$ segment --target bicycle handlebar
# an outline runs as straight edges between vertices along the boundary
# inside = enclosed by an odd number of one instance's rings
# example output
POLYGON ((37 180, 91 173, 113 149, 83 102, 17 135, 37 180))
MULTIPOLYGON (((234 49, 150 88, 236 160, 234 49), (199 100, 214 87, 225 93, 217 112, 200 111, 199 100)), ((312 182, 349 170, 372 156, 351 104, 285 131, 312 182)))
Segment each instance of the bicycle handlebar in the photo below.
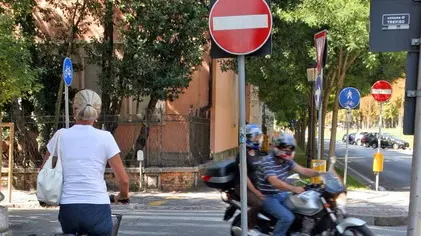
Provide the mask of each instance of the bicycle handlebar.
MULTIPOLYGON (((128 198, 126 199, 119 199, 118 201, 119 203, 128 204, 130 203, 130 199, 128 198)), ((110 196, 109 194, 110 200, 111 203, 115 203, 116 202, 115 199, 115 195, 111 194, 110 196)))

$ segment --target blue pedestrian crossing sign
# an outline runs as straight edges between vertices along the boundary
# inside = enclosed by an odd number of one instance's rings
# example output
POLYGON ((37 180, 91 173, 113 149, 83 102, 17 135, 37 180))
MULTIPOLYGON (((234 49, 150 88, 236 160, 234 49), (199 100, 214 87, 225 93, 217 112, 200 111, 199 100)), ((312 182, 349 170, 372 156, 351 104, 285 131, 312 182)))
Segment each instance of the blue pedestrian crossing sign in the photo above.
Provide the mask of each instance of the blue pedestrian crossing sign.
POLYGON ((357 108, 360 102, 360 92, 355 88, 351 87, 347 87, 343 89, 342 89, 339 96, 339 103, 342 108, 349 109, 353 109, 357 108))
POLYGON ((71 59, 68 57, 66 57, 63 63, 63 79, 65 83, 66 86, 70 86, 72 82, 73 76, 73 68, 71 59))

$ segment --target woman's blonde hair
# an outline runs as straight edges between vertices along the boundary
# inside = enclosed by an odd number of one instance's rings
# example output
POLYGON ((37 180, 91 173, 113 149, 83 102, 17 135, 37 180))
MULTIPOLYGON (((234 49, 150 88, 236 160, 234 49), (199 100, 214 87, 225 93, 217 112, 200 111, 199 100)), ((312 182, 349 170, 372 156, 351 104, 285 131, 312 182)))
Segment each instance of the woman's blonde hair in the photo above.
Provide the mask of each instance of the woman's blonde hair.
POLYGON ((73 103, 74 115, 75 119, 78 120, 96 120, 99 116, 101 109, 101 104, 102 104, 100 96, 95 92, 91 90, 87 89, 85 89, 80 91, 75 95, 73 103))

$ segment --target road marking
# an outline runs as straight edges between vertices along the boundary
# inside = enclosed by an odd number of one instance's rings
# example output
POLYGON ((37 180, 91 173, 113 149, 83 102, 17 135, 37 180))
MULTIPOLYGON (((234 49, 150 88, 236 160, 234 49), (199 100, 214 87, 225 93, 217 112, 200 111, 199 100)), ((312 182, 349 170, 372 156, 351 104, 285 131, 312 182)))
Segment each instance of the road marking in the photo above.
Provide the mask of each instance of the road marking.
POLYGON ((190 213, 183 211, 175 211, 171 210, 170 212, 169 210, 164 212, 144 211, 138 213, 128 212, 123 215, 127 216, 132 215, 130 216, 137 215, 147 215, 172 216, 185 216, 198 215, 199 217, 203 216, 212 217, 218 217, 222 218, 223 216, 223 211, 222 211, 215 213, 204 213, 196 214, 199 212, 190 212, 190 213))
MULTIPOLYGON (((375 186, 375 182, 365 176, 354 169, 348 165, 348 169, 350 173, 351 172, 355 175, 356 175, 360 178, 369 183, 373 186, 375 186)), ((346 165, 339 160, 337 160, 337 164, 338 162, 344 169, 346 165)), ((386 190, 383 186, 379 185, 379 187, 378 187, 380 191, 384 191, 386 190)), ((324 155, 327 159, 328 158, 328 154, 325 153, 324 155)))
POLYGON ((149 206, 160 206, 165 203, 167 202, 167 200, 164 200, 160 201, 152 201, 147 204, 149 206))
POLYGON ((185 197, 179 196, 167 196, 169 197, 165 197, 165 199, 172 200, 176 200, 187 199, 185 197))
POLYGON ((118 234, 131 235, 176 235, 176 233, 164 232, 157 232, 138 230, 139 231, 133 230, 119 230, 118 234))
POLYGON ((125 215, 124 214, 123 219, 133 219, 152 220, 174 220, 193 221, 208 221, 219 222, 223 220, 222 217, 223 216, 217 217, 201 217, 196 215, 194 216, 189 216, 177 217, 173 216, 151 215, 125 215))

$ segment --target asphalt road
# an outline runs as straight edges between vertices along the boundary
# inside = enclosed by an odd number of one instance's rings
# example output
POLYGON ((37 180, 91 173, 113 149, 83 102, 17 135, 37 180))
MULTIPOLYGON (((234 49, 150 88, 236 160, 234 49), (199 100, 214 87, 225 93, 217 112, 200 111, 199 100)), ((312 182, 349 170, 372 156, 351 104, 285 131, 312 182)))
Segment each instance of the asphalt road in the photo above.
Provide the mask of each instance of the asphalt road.
MULTIPOLYGON (((207 236, 211 235, 220 236, 225 236, 230 235, 230 226, 231 222, 224 222, 222 219, 227 205, 220 200, 219 194, 209 194, 206 192, 194 193, 184 196, 174 196, 170 194, 167 197, 163 196, 146 195, 142 194, 142 197, 133 196, 131 205, 125 205, 113 206, 113 213, 123 214, 123 219, 120 226, 119 236, 145 235, 150 236, 160 235, 189 236, 193 235, 198 236, 207 236)), ((32 234, 49 236, 61 231, 59 222, 57 221, 58 210, 54 209, 9 209, 9 227, 13 235, 26 236, 32 234)), ((382 236, 402 236, 406 235, 406 227, 384 227, 370 226, 375 235, 382 236)))
MULTIPOLYGON (((229 236, 230 222, 224 222, 222 218, 224 211, 219 200, 203 200, 195 199, 193 203, 194 207, 190 209, 181 209, 180 206, 175 207, 168 201, 164 205, 156 208, 146 209, 125 209, 113 210, 113 212, 123 214, 123 218, 119 232, 119 236, 143 236, 167 235, 188 236, 207 236, 211 235, 220 236, 229 236), (211 210, 207 207, 216 205, 216 209, 211 210), (205 206, 202 210, 200 206, 205 206)), ((58 210, 38 209, 25 210, 9 209, 9 224, 13 235, 25 236, 30 234, 45 235, 45 236, 60 232, 60 226, 57 220, 58 210)), ((370 226, 374 234, 378 236, 402 236, 406 235, 406 227, 384 227, 370 226)))
MULTIPOLYGON (((410 187, 412 156, 412 150, 406 150, 380 149, 384 155, 384 171, 380 173, 379 185, 390 191, 409 191, 410 187)), ((373 160, 372 156, 378 150, 376 149, 353 145, 349 145, 348 160, 348 166, 352 168, 355 171, 359 173, 367 179, 373 182, 375 181, 375 176, 372 170, 373 160)), ((338 141, 336 145, 336 154, 339 160, 343 163, 346 149, 344 142, 338 141)), ((329 143, 325 141, 326 148, 328 149, 329 143)), ((350 171, 351 175, 352 171, 350 171)))

